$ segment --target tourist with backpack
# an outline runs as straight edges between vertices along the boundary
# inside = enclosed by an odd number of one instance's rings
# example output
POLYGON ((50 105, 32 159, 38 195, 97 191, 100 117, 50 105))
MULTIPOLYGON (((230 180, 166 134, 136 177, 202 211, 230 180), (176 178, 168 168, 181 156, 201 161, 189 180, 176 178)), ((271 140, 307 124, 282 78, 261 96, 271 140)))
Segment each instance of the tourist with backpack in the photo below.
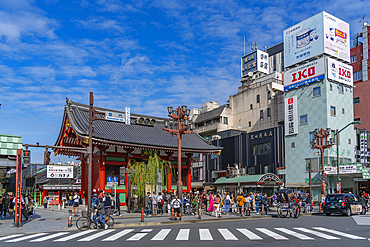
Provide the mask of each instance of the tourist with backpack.
POLYGON ((226 214, 228 213, 230 209, 231 201, 230 196, 228 192, 226 192, 224 199, 224 213, 226 214))

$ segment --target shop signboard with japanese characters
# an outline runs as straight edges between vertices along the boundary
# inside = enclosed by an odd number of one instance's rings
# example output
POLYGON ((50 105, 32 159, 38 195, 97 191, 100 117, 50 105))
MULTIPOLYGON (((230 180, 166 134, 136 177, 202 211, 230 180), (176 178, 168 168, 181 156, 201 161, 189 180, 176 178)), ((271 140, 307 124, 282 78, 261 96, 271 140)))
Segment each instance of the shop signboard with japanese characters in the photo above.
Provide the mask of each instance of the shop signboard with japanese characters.
POLYGON ((324 53, 348 62, 350 61, 350 43, 349 24, 325 12, 320 13, 285 30, 284 31, 284 66, 288 67, 324 53))
POLYGON ((351 65, 345 64, 341 62, 334 59, 328 57, 327 59, 328 63, 327 69, 328 69, 327 73, 328 79, 330 79, 340 83, 343 84, 353 87, 353 68, 351 65))
MULTIPOLYGON (((355 164, 351 165, 340 165, 339 168, 339 174, 356 174, 357 172, 357 165, 355 164)), ((337 168, 335 165, 334 167, 330 166, 325 166, 324 169, 326 174, 328 175, 332 175, 337 174, 337 168)))
POLYGON ((292 96, 294 97, 286 98, 285 101, 285 136, 298 134, 298 124, 297 105, 297 96, 292 96))
POLYGON ((268 74, 269 69, 268 60, 269 62, 269 57, 268 53, 258 50, 256 50, 246 55, 241 58, 241 76, 245 78, 248 74, 250 72, 255 73, 253 72, 259 71, 268 74))
POLYGON ((286 91, 318 81, 322 80, 326 77, 325 76, 324 58, 320 58, 311 62, 300 65, 284 72, 284 91, 286 91))
POLYGON ((56 166, 48 165, 47 168, 47 178, 73 178, 73 166, 56 166))

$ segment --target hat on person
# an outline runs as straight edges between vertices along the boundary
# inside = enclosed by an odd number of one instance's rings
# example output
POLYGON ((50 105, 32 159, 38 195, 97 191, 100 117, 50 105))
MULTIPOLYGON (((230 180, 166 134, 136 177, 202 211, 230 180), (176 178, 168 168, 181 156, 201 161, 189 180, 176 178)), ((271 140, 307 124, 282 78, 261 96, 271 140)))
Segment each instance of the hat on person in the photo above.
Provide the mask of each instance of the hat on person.
POLYGON ((96 189, 93 189, 93 192, 96 192, 96 189))

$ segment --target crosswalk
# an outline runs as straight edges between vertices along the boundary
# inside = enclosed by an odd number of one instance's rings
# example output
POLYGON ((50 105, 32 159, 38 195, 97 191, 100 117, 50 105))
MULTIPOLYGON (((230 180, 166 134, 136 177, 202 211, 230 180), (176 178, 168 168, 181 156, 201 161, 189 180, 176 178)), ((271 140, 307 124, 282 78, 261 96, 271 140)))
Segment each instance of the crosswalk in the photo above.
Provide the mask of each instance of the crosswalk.
POLYGON ((47 241, 58 242, 76 241, 77 242, 89 242, 94 240, 106 242, 119 240, 122 241, 132 241, 136 242, 144 239, 152 241, 163 241, 167 240, 174 241, 189 241, 190 235, 193 240, 210 241, 221 238, 226 241, 236 241, 240 240, 261 241, 268 239, 270 240, 285 241, 296 239, 307 241, 312 241, 318 238, 322 239, 331 240, 349 239, 354 240, 367 240, 367 238, 336 230, 323 227, 314 227, 310 228, 298 227, 294 227, 291 229, 279 227, 270 229, 260 227, 251 229, 243 228, 237 228, 233 229, 221 228, 209 229, 205 228, 197 229, 177 229, 175 230, 167 228, 161 229, 151 229, 147 228, 139 230, 135 229, 122 229, 96 230, 91 230, 75 232, 42 233, 32 234, 19 234, 4 236, 0 237, 0 241, 7 243, 14 243, 23 242, 38 243, 47 241))

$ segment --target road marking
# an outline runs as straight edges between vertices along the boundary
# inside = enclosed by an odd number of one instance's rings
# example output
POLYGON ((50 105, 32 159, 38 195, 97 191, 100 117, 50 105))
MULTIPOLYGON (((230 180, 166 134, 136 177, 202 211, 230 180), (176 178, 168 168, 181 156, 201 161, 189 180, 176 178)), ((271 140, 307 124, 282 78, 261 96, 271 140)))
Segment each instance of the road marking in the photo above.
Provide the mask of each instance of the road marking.
POLYGON ((162 229, 162 230, 150 240, 155 241, 160 241, 164 240, 171 230, 172 229, 162 229))
POLYGON ((138 241, 142 238, 148 234, 149 233, 138 233, 128 239, 125 241, 138 241))
POLYGON ((0 240, 4 240, 15 237, 23 236, 25 234, 14 234, 16 235, 4 236, 6 237, 1 237, 0 240))
POLYGON ((366 238, 358 236, 357 236, 350 234, 341 232, 334 230, 328 229, 321 227, 312 227, 315 229, 328 232, 336 235, 343 236, 349 238, 358 240, 362 240, 366 239, 366 238))
POLYGON ((298 238, 302 240, 315 240, 314 238, 310 237, 307 236, 300 233, 289 230, 285 228, 274 228, 285 233, 293 236, 298 238))
POLYGON ((37 234, 29 235, 22 237, 6 241, 4 242, 17 242, 32 238, 40 236, 47 234, 48 233, 39 233, 37 234))
POLYGON ((239 239, 234 236, 236 235, 234 235, 227 229, 218 229, 218 230, 224 238, 226 240, 237 240, 239 239))
POLYGON ((102 240, 103 241, 114 241, 123 236, 133 231, 135 229, 126 229, 122 231, 111 236, 107 238, 102 240))
POLYGON ((90 241, 97 238, 112 232, 116 230, 114 229, 110 229, 108 230, 100 231, 99 233, 93 234, 92 235, 79 240, 77 241, 81 242, 85 242, 90 241))
POLYGON ((318 236, 323 238, 332 240, 339 239, 341 238, 334 237, 320 232, 319 232, 308 229, 302 228, 295 228, 295 229, 308 233, 318 236))
POLYGON ((200 240, 213 240, 212 235, 210 233, 209 229, 199 229, 199 232, 200 240))
POLYGON ((67 234, 69 232, 60 232, 55 234, 49 235, 44 237, 29 241, 30 242, 41 242, 54 238, 67 234))
POLYGON ((87 230, 85 231, 80 232, 76 234, 75 234, 59 239, 52 241, 55 242, 64 242, 70 240, 74 238, 76 238, 80 236, 88 234, 93 232, 97 230, 87 230))
POLYGON ((186 240, 186 242, 189 238, 190 229, 180 229, 178 234, 176 238, 176 240, 186 240))
POLYGON ((265 228, 254 228, 259 231, 260 231, 265 234, 277 240, 289 240, 289 239, 279 234, 273 232, 265 228))
POLYGON ((144 229, 140 232, 147 232, 148 233, 153 231, 153 229, 144 229))
POLYGON ((237 230, 243 234, 251 240, 262 240, 264 239, 260 237, 254 233, 249 230, 245 228, 237 228, 237 230))

